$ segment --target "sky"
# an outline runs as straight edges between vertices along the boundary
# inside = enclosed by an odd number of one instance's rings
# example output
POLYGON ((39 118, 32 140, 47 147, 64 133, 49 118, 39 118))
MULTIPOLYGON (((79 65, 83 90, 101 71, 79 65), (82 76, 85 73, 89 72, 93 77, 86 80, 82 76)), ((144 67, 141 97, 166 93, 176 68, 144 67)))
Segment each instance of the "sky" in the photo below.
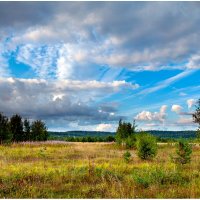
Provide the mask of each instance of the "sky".
POLYGON ((195 105, 200 96, 200 2, 0 2, 0 111, 8 116, 17 113, 30 120, 41 119, 45 122, 49 130, 57 131, 78 130, 115 131, 117 127, 119 119, 131 122, 136 119, 137 130, 194 130, 198 127, 192 121, 192 114, 195 109, 195 105))

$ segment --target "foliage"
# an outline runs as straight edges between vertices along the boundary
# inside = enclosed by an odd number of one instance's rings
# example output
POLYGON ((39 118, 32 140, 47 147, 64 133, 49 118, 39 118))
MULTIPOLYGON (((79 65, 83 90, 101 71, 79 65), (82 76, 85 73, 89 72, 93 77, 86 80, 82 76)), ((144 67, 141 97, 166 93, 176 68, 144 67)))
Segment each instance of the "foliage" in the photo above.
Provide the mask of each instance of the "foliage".
POLYGON ((133 135, 128 136, 125 140, 125 144, 127 149, 131 149, 136 146, 136 136, 132 134, 133 135))
POLYGON ((39 120, 33 121, 32 125, 28 119, 23 120, 21 116, 17 114, 13 115, 10 119, 0 113, 0 143, 10 142, 11 141, 15 142, 30 141, 43 141, 47 140, 48 136, 47 128, 43 122, 39 120))
POLYGON ((26 141, 30 141, 33 136, 31 134, 31 128, 30 121, 27 119, 25 119, 23 123, 24 127, 24 137, 26 141))
POLYGON ((200 139, 200 128, 196 131, 196 135, 197 139, 200 139))
POLYGON ((0 144, 4 142, 8 142, 12 139, 12 135, 10 130, 10 126, 8 118, 1 113, 0 114, 0 144))
POLYGON ((184 164, 190 163, 191 159, 192 149, 192 145, 187 142, 187 141, 182 139, 182 140, 179 141, 177 145, 177 157, 175 158, 175 162, 176 162, 183 165, 184 164))
POLYGON ((23 126, 22 117, 20 115, 16 114, 17 115, 13 115, 10 120, 10 129, 13 135, 12 139, 14 142, 23 141, 25 140, 23 133, 23 126))
POLYGON ((193 119, 194 123, 198 123, 199 125, 199 129, 200 127, 200 98, 197 102, 196 106, 196 110, 194 114, 193 115, 193 119))
POLYGON ((41 121, 41 120, 37 120, 33 122, 31 126, 31 132, 33 136, 33 141, 43 141, 47 140, 48 136, 47 128, 46 127, 44 123, 44 122, 41 121))
POLYGON ((151 159, 155 157, 157 153, 157 145, 156 138, 153 136, 147 133, 143 132, 139 134, 138 133, 137 140, 137 146, 138 156, 142 159, 146 160, 151 159))
POLYGON ((194 123, 195 123, 199 124, 199 127, 196 133, 196 137, 199 139, 200 139, 200 98, 197 102, 196 106, 196 110, 194 114, 193 115, 193 119, 194 123))
MULTIPOLYGON (((115 141, 115 137, 111 136, 103 137, 94 137, 87 136, 83 137, 64 137, 64 140, 70 142, 113 142, 115 141)), ((53 139, 59 139, 60 141, 60 138, 56 137, 52 138, 53 137, 50 137, 51 140, 51 138, 53 139)))
POLYGON ((131 157, 131 153, 128 151, 126 151, 123 155, 123 157, 126 163, 127 161, 127 163, 130 162, 131 157))
POLYGON ((189 130, 181 131, 170 131, 164 130, 166 131, 156 130, 149 130, 148 133, 154 135, 154 136, 165 140, 166 139, 170 140, 174 140, 175 141, 177 139, 183 138, 187 138, 187 139, 191 138, 191 139, 196 137, 195 133, 196 131, 189 130))
POLYGON ((132 122, 134 123, 132 124, 128 122, 122 122, 122 120, 120 119, 116 134, 116 142, 119 144, 121 144, 125 142, 128 137, 131 137, 132 139, 132 136, 135 132, 136 127, 135 122, 136 121, 132 122))
POLYGON ((147 168, 134 170, 132 176, 136 184, 141 187, 147 188, 151 186, 152 185, 169 185, 169 186, 173 184, 179 185, 183 185, 183 186, 189 182, 188 177, 180 173, 180 171, 176 169, 177 170, 172 171, 172 170, 163 169, 162 167, 157 167, 153 168, 153 167, 151 168, 147 168))
MULTIPOLYGON (((116 134, 115 132, 111 132, 93 131, 74 131, 56 132, 48 131, 50 138, 59 139, 64 140, 69 137, 73 137, 80 138, 90 136, 90 137, 105 138, 108 136, 112 136, 113 138, 117 135, 116 134)), ((161 131, 151 130, 147 132, 158 138, 157 141, 160 142, 174 142, 178 140, 176 139, 184 138, 191 139, 196 138, 196 131, 190 131, 192 130, 184 131, 161 131)), ((139 132, 135 132, 136 133, 131 135, 135 135, 139 132)))

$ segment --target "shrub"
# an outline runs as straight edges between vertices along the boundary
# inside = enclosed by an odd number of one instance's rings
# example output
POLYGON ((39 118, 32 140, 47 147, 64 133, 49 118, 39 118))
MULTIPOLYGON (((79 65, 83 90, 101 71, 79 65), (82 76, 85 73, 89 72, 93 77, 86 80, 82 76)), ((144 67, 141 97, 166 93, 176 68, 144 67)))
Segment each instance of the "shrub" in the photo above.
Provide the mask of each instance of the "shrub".
POLYGON ((199 141, 200 139, 200 130, 199 128, 196 132, 196 136, 199 141))
POLYGON ((182 140, 179 141, 177 147, 177 155, 178 155, 175 159, 176 162, 180 164, 185 164, 190 163, 191 159, 192 149, 192 145, 187 142, 187 141, 182 139, 182 140))
POLYGON ((142 159, 146 160, 154 158, 157 154, 157 145, 156 138, 153 136, 147 133, 140 133, 137 139, 137 146, 138 156, 142 159))
POLYGON ((157 168, 151 168, 135 169, 133 172, 132 177, 136 184, 145 188, 147 188, 151 185, 173 185, 171 184, 178 185, 184 185, 189 183, 190 181, 189 177, 186 175, 177 171, 167 170, 160 167, 155 167, 157 168))
POLYGON ((123 155, 123 157, 126 163, 127 161, 127 163, 130 162, 131 157, 131 153, 128 151, 126 151, 123 155))
POLYGON ((126 148, 130 149, 134 147, 135 147, 136 143, 136 137, 133 135, 132 135, 128 137, 125 141, 126 148))

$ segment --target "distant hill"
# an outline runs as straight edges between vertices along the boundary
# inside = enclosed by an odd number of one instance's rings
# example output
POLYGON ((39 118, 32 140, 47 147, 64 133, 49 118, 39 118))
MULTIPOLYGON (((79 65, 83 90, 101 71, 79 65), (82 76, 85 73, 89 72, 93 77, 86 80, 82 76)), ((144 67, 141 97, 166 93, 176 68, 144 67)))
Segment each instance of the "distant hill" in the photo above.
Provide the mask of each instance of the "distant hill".
MULTIPOLYGON (((49 131, 50 136, 55 137, 62 137, 60 138, 67 137, 83 137, 87 136, 94 137, 102 137, 111 136, 115 136, 116 133, 114 132, 110 132, 92 131, 73 131, 59 132, 55 132, 49 131)), ((145 131, 157 137, 164 138, 194 138, 196 137, 195 133, 197 132, 195 131, 189 131, 191 130, 185 131, 166 131, 152 130, 148 130, 150 131, 145 131)))
POLYGON ((146 131, 148 132, 155 136, 162 138, 195 138, 196 136, 196 131, 190 131, 192 130, 184 131, 163 131, 153 130, 149 130, 151 131, 146 131))
POLYGON ((50 136, 59 137, 82 137, 86 136, 95 137, 102 137, 111 136, 115 136, 115 132, 109 132, 93 131, 67 131, 65 132, 49 132, 50 136))

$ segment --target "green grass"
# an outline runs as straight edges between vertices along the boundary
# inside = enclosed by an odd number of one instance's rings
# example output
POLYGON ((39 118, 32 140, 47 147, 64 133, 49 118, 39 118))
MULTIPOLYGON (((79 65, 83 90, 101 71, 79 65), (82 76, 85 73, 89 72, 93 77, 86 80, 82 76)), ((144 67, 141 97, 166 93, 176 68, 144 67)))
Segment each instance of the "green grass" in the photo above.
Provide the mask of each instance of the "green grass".
POLYGON ((9 146, 0 146, 0 198, 200 198, 200 146, 193 147, 192 162, 184 166, 177 166, 171 162, 170 155, 175 153, 175 146, 170 144, 159 146, 158 155, 153 161, 142 161, 138 158, 135 150, 130 150, 131 155, 131 159, 128 163, 124 161, 123 155, 127 150, 119 148, 113 143, 53 143, 49 142, 45 143, 35 143, 13 144, 9 146))

